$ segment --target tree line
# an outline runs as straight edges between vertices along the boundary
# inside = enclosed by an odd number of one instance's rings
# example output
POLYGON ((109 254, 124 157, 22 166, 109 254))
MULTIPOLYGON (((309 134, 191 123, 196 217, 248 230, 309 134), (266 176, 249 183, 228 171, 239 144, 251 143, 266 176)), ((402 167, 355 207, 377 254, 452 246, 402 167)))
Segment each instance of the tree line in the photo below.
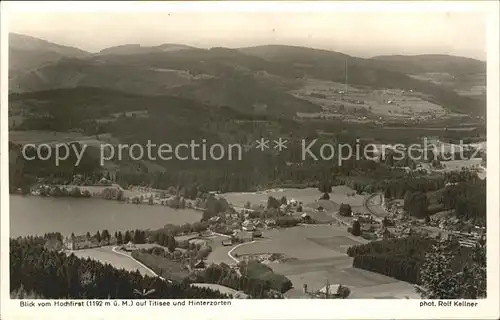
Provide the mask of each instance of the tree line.
POLYGON ((349 256, 354 257, 353 266, 383 274, 404 281, 420 285, 418 291, 424 299, 473 299, 485 297, 486 293, 486 241, 479 240, 474 248, 466 247, 461 247, 457 241, 444 241, 418 236, 410 236, 405 238, 375 241, 367 244, 350 247, 347 252, 349 256))
POLYGON ((425 253, 436 240, 415 236, 410 237, 377 241, 366 244, 353 246, 346 251, 349 256, 354 258, 353 263, 354 267, 360 268, 376 272, 404 281, 412 283, 418 283, 419 275, 419 265, 423 262, 425 253))
POLYGON ((195 282, 220 284, 245 293, 256 299, 282 298, 282 293, 286 292, 293 286, 289 279, 282 275, 274 273, 270 268, 257 261, 251 262, 240 262, 239 264, 241 275, 235 270, 228 265, 224 263, 218 265, 214 264, 207 267, 204 271, 191 275, 190 281, 195 282))

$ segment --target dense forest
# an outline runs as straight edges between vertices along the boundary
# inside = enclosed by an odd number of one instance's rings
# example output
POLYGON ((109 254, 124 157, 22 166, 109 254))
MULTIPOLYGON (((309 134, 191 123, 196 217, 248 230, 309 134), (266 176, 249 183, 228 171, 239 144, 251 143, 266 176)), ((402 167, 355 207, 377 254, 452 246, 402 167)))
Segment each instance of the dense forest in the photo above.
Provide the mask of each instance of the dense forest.
MULTIPOLYGON (((188 187, 195 184, 204 190, 237 191, 247 191, 266 187, 285 186, 296 187, 317 186, 324 178, 332 182, 345 180, 358 191, 385 188, 377 182, 391 177, 395 179, 404 174, 397 167, 415 167, 415 163, 405 158, 395 162, 390 155, 383 163, 376 163, 354 152, 352 159, 339 161, 338 156, 346 156, 347 150, 336 148, 334 159, 318 161, 309 156, 303 157, 301 144, 304 139, 308 143, 316 139, 316 143, 310 148, 312 154, 320 155, 322 143, 358 146, 362 150, 367 143, 387 142, 394 138, 400 139, 396 143, 418 143, 423 136, 420 130, 405 130, 399 133, 374 124, 349 124, 333 120, 302 121, 277 115, 249 114, 224 106, 209 106, 201 102, 179 97, 167 96, 145 96, 104 89, 83 87, 74 89, 62 89, 10 95, 13 111, 22 110, 24 121, 14 130, 48 130, 61 133, 79 129, 84 137, 105 143, 111 141, 129 144, 137 143, 146 146, 149 142, 154 145, 199 142, 206 140, 208 146, 218 143, 223 145, 236 144, 245 146, 241 160, 232 161, 225 157, 220 160, 181 160, 177 159, 163 160, 153 152, 153 158, 146 161, 136 161, 125 151, 120 159, 112 159, 120 168, 116 181, 121 185, 150 185, 155 188, 165 189, 171 186, 188 187), (280 137, 288 141, 287 148, 278 154, 272 147, 266 153, 255 149, 255 141, 263 137, 272 140, 280 137), (67 101, 71 101, 71 108, 67 108, 67 101)), ((83 174, 85 181, 94 182, 101 178, 102 169, 99 159, 99 148, 89 144, 79 165, 75 167, 76 155, 83 147, 79 142, 70 142, 70 156, 56 165, 53 157, 46 161, 18 159, 17 165, 11 165, 11 190, 24 189, 39 178, 48 178, 61 184, 71 181, 75 174, 83 174)), ((35 150, 28 149, 26 154, 33 157, 35 150)), ((14 142, 11 146, 12 150, 21 147, 14 142)), ((474 132, 467 135, 476 136, 480 132, 474 132)), ((440 135, 452 133, 442 131, 440 135)))
POLYGON ((486 293, 486 242, 480 241, 474 248, 462 247, 455 241, 443 241, 417 236, 411 236, 405 238, 377 241, 362 245, 350 247, 347 252, 349 256, 354 257, 353 266, 383 274, 404 281, 420 285, 420 292, 424 298, 452 299, 465 298, 472 299, 484 297, 486 293))
POLYGON ((399 239, 383 240, 355 246, 349 248, 347 252, 349 256, 354 257, 353 266, 355 267, 377 272, 405 281, 412 283, 418 283, 419 275, 419 265, 423 262, 426 252, 435 241, 417 236, 406 237, 408 238, 399 239))
POLYGON ((465 220, 471 220, 476 223, 482 225, 486 225, 486 215, 487 211, 486 204, 486 197, 487 191, 486 184, 486 180, 473 180, 471 181, 463 181, 451 186, 445 188, 442 194, 442 203, 445 209, 454 209, 458 218, 465 220))
POLYGON ((466 248, 458 246, 454 243, 440 242, 433 245, 425 256, 425 260, 420 267, 420 287, 418 289, 423 299, 472 299, 485 298, 487 291, 486 249, 486 243, 482 241, 473 248, 466 248))

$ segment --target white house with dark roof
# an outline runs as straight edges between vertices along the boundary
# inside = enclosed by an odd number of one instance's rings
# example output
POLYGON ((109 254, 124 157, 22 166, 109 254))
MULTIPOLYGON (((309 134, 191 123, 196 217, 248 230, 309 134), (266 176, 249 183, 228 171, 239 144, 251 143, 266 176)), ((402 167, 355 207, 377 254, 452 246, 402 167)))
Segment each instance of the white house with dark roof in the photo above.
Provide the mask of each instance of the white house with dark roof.
POLYGON ((255 225, 251 222, 248 220, 247 220, 242 223, 242 230, 247 231, 254 231, 255 229, 255 225))

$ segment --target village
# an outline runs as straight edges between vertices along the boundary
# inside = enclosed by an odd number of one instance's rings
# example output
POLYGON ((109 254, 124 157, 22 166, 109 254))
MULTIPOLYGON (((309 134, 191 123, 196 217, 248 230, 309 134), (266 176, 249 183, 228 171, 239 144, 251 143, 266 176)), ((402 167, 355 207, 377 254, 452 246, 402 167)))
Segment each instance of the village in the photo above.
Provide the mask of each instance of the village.
MULTIPOLYGON (((99 235, 73 235, 65 237, 62 249, 69 253, 96 258, 105 251, 131 261, 130 269, 140 265, 147 269, 146 273, 164 277, 158 270, 165 270, 152 260, 144 260, 146 257, 157 254, 164 258, 160 264, 166 264, 177 271, 177 277, 184 277, 195 270, 203 270, 214 264, 226 263, 237 272, 242 261, 254 261, 271 266, 273 270, 284 270, 295 263, 302 253, 297 254, 293 246, 301 232, 313 241, 324 241, 309 237, 317 233, 324 234, 330 238, 344 239, 345 244, 335 245, 334 256, 344 257, 347 243, 351 245, 367 243, 378 240, 401 238, 417 235, 445 240, 458 240, 461 246, 472 247, 485 236, 485 228, 461 223, 456 219, 443 214, 427 219, 419 219, 408 216, 404 209, 403 200, 385 200, 382 194, 364 194, 364 210, 353 210, 350 205, 342 203, 336 211, 332 210, 331 202, 323 193, 319 199, 307 204, 293 198, 287 200, 285 196, 280 199, 269 196, 267 205, 246 203, 243 207, 228 205, 226 209, 210 216, 204 215, 199 230, 193 232, 194 226, 164 230, 175 237, 174 248, 167 248, 168 244, 160 245, 154 230, 149 230, 142 236, 139 230, 111 235, 107 230, 99 235)), ((356 297, 362 289, 342 283, 329 283, 328 277, 321 286, 317 279, 293 285, 302 287, 291 290, 289 294, 295 298, 347 298, 352 289, 356 297)), ((208 195, 216 201, 227 202, 223 195, 213 192, 208 195)), ((159 193, 153 192, 152 195, 157 202, 161 197, 159 193)), ((104 257, 104 261, 113 262, 113 258, 104 257)), ((197 201, 188 201, 190 207, 197 201)))

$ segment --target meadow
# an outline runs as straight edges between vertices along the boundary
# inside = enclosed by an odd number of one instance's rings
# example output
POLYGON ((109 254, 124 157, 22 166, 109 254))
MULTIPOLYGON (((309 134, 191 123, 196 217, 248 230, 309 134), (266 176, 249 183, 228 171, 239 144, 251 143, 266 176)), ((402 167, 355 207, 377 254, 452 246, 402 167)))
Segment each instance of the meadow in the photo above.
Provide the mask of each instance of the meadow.
POLYGON ((89 258, 100 262, 106 264, 110 264, 114 267, 118 269, 124 269, 131 272, 139 271, 142 275, 155 276, 150 271, 142 266, 131 258, 130 254, 123 252, 117 253, 113 251, 113 246, 98 247, 100 248, 84 249, 70 252, 76 255, 75 256, 86 259, 89 258))
POLYGON ((284 294, 290 298, 296 298, 302 296, 302 288, 305 283, 310 291, 318 290, 325 286, 327 282, 331 284, 340 284, 348 286, 351 290, 350 298, 393 298, 418 297, 412 285, 383 275, 364 270, 352 268, 352 259, 346 255, 346 249, 354 244, 367 243, 364 239, 352 236, 342 227, 326 225, 317 225, 313 226, 302 226, 286 229, 264 231, 263 239, 237 247, 233 252, 235 256, 252 254, 281 253, 292 259, 279 263, 268 264, 276 273, 283 274, 292 281, 294 288, 284 294))
MULTIPOLYGON (((236 207, 244 207, 248 201, 252 205, 261 205, 266 206, 269 197, 273 197, 279 199, 286 197, 288 201, 293 199, 299 202, 301 202, 306 206, 312 205, 318 201, 323 194, 316 188, 305 188, 303 189, 290 188, 276 189, 254 192, 239 192, 225 193, 221 195, 231 204, 236 207)), ((352 206, 361 206, 364 198, 364 196, 356 194, 354 190, 346 186, 335 186, 329 194, 331 201, 338 204, 345 203, 349 204, 352 206)))
POLYGON ((355 109, 364 109, 377 116, 407 117, 412 116, 427 116, 432 115, 437 117, 445 115, 447 112, 443 107, 427 101, 425 95, 418 93, 409 91, 389 89, 383 89, 361 88, 346 85, 342 83, 312 79, 308 79, 303 81, 302 85, 299 89, 295 89, 292 94, 297 97, 311 102, 318 105, 322 106, 324 110, 337 109, 342 105, 344 110, 355 109))

